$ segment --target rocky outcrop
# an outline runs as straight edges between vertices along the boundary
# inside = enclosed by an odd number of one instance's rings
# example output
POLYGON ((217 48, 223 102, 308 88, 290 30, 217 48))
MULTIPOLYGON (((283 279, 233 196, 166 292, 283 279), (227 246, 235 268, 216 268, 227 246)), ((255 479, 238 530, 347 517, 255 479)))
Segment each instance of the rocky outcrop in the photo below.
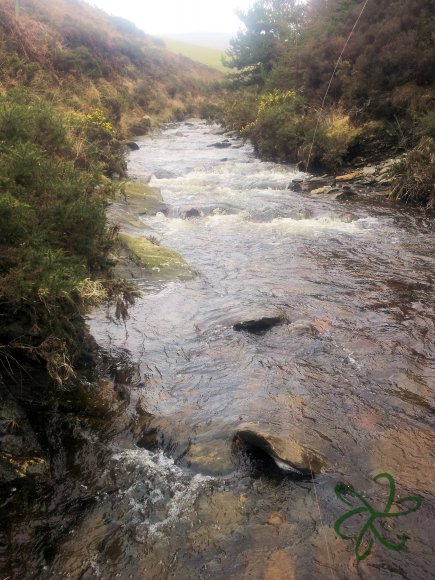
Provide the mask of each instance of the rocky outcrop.
POLYGON ((241 426, 235 434, 235 440, 249 449, 260 449, 271 457, 279 468, 286 472, 300 474, 318 474, 326 465, 325 459, 320 453, 300 443, 271 434, 261 429, 254 425, 247 424, 241 426))
POLYGON ((355 168, 351 170, 349 168, 344 174, 334 175, 311 176, 303 180, 299 179, 295 179, 289 184, 288 189, 297 192, 308 193, 313 196, 322 196, 341 201, 355 198, 359 195, 373 195, 389 196, 390 192, 391 181, 390 172, 396 162, 397 163, 404 157, 396 157, 398 158, 388 159, 378 164, 355 168))

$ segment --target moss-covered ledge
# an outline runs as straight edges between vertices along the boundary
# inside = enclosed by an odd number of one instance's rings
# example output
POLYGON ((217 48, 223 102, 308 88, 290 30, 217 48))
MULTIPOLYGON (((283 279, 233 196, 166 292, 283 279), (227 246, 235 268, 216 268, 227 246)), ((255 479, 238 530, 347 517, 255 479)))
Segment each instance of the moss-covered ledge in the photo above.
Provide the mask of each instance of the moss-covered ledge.
POLYGON ((109 219, 120 227, 120 231, 114 257, 115 263, 115 272, 118 276, 128 279, 161 279, 168 280, 176 278, 190 278, 193 274, 186 262, 176 251, 160 245, 151 235, 148 237, 144 235, 144 230, 149 228, 139 220, 141 215, 155 215, 159 212, 164 212, 166 208, 159 189, 140 182, 128 182, 125 187, 122 200, 114 204, 109 210, 109 219))
POLYGON ((132 278, 149 278, 149 277, 162 279, 183 278, 189 278, 193 275, 189 267, 179 253, 174 250, 162 246, 143 236, 140 237, 120 232, 119 237, 119 241, 117 255, 118 261, 116 269, 123 268, 124 274, 128 273, 132 278))

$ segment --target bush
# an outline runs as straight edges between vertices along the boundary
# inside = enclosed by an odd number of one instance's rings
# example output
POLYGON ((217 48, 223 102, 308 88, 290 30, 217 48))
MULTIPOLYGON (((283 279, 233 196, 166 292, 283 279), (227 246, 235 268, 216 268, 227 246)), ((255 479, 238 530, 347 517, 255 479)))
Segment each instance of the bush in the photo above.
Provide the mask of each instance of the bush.
POLYGON ((246 91, 246 92, 238 94, 225 106, 223 111, 222 120, 227 129, 240 131, 255 120, 258 106, 258 97, 255 93, 246 91))
POLYGON ((305 135, 305 139, 299 150, 299 154, 305 165, 312 167, 333 171, 343 164, 351 146, 355 141, 359 134, 360 130, 352 124, 349 115, 344 112, 340 109, 333 109, 322 112, 320 118, 316 135, 312 130, 312 126, 315 121, 317 115, 313 115, 310 130, 305 135), (307 136, 311 140, 307 143, 307 136), (311 149, 311 155, 309 159, 310 151, 311 149))
POLYGON ((75 144, 75 167, 82 169, 88 169, 91 167, 98 167, 102 170, 110 177, 116 175, 122 177, 126 175, 126 154, 125 147, 121 141, 117 139, 114 128, 101 109, 95 109, 91 113, 87 114, 76 112, 71 113, 69 117, 69 129, 75 144))
MULTIPOLYGON (((75 146, 67 127, 45 104, 28 105, 3 97, 0 101, 0 314, 2 322, 0 330, 0 365, 15 352, 45 361, 52 376, 60 383, 73 375, 71 361, 84 328, 83 315, 90 307, 110 297, 118 301, 120 296, 132 297, 131 288, 110 282, 108 254, 114 243, 115 233, 108 229, 105 212, 108 195, 114 190, 110 181, 96 168, 78 170, 74 162, 75 146), (103 274, 109 281, 103 286, 96 278, 103 274)), ((102 117, 90 117, 89 124, 96 133, 88 132, 89 143, 100 138, 99 131, 111 133, 111 128, 102 117)))
POLYGON ((97 60, 93 57, 88 48, 84 46, 81 46, 74 49, 66 49, 58 52, 54 59, 54 66, 57 71, 65 73, 74 73, 83 74, 95 80, 102 76, 102 72, 97 60))
POLYGON ((301 122, 303 115, 303 100, 293 91, 281 91, 276 90, 264 94, 259 98, 256 119, 244 127, 243 132, 251 137, 254 146, 259 155, 265 158, 294 162, 298 162, 298 147, 303 137, 299 133, 302 127, 301 122))
POLYGON ((302 164, 304 168, 334 170, 343 163, 351 145, 359 134, 359 130, 352 123, 349 116, 339 108, 327 110, 320 113, 305 107, 303 99, 293 91, 284 91, 274 90, 258 97, 258 103, 254 120, 242 127, 242 133, 250 137, 257 153, 263 158, 302 164))

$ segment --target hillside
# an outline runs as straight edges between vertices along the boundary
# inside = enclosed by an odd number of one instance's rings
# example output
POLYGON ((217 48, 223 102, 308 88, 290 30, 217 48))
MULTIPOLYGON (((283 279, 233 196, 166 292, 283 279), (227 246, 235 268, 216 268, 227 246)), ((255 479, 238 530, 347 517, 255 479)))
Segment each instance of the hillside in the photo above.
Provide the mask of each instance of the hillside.
POLYGON ((149 36, 124 19, 112 17, 80 0, 21 0, 19 18, 16 17, 14 3, 9 0, 0 0, 0 92, 18 87, 26 89, 39 97, 61 102, 64 106, 86 112, 102 107, 116 127, 125 134, 143 132, 148 122, 140 123, 144 114, 160 120, 168 120, 202 112, 201 107, 208 104, 214 83, 220 78, 217 72, 165 49, 162 42, 149 36))
POLYGON ((189 42, 168 37, 165 36, 161 38, 164 42, 166 47, 173 53, 187 57, 195 61, 217 70, 224 72, 228 70, 222 63, 222 58, 224 51, 204 45, 189 42))

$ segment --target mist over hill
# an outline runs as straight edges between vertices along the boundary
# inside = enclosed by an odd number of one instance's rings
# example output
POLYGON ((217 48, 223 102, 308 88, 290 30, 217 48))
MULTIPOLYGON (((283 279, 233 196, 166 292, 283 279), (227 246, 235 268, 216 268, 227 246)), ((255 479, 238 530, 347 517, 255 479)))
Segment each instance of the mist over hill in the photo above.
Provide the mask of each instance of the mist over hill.
POLYGON ((224 51, 228 49, 230 45, 230 41, 233 35, 229 33, 221 32, 223 33, 211 32, 193 32, 189 33, 179 33, 163 34, 162 38, 174 40, 190 44, 212 48, 224 51))
POLYGON ((61 101, 65 107, 82 110, 100 107, 106 111, 114 125, 126 133, 143 132, 142 117, 146 115, 159 120, 179 119, 187 115, 196 114, 210 99, 210 95, 215 91, 212 87, 220 77, 216 71, 166 49, 162 41, 147 34, 125 19, 111 16, 81 0, 20 0, 20 14, 16 15, 14 3, 9 0, 0 0, 0 92, 19 87, 39 96, 61 101))

